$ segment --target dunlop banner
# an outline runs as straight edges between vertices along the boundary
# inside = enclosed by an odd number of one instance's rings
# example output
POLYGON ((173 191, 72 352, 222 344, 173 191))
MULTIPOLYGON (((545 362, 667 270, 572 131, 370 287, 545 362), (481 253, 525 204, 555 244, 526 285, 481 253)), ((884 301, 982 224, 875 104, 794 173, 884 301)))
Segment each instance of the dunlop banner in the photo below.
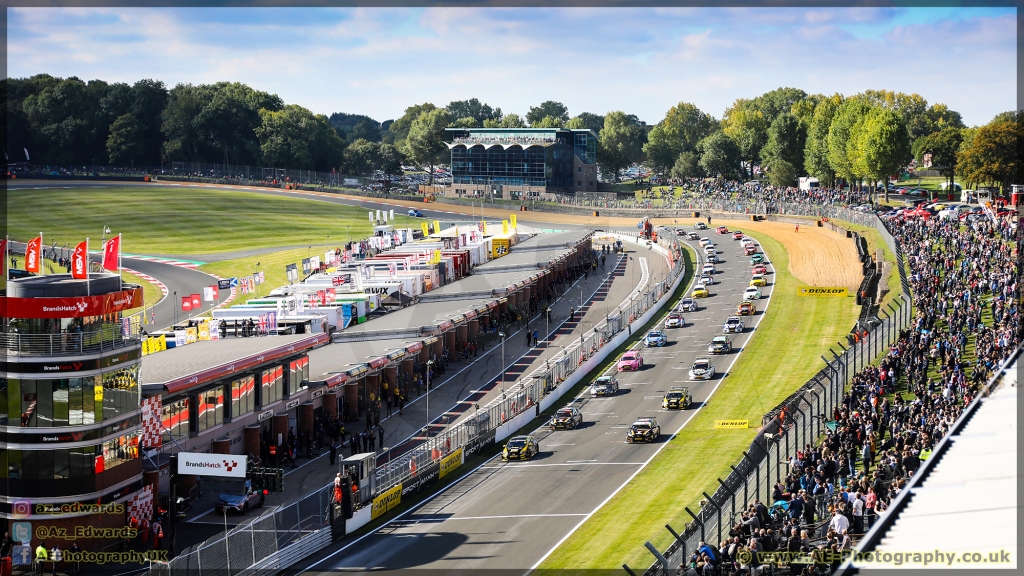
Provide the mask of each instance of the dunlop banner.
POLYGON ((402 490, 402 483, 381 494, 373 500, 371 511, 371 520, 378 518, 396 506, 401 502, 402 490))
POLYGON ((748 420, 715 420, 715 429, 745 429, 749 427, 748 420))
POLYGON ((439 478, 444 478, 448 473, 462 465, 464 461, 464 457, 463 448, 458 449, 440 461, 440 467, 439 478))
POLYGON ((429 232, 428 225, 426 222, 421 222, 421 227, 424 237, 425 237, 429 236, 429 232))
POLYGON ((848 288, 844 287, 820 287, 800 286, 798 293, 801 296, 819 296, 842 297, 846 297, 848 294, 848 288))

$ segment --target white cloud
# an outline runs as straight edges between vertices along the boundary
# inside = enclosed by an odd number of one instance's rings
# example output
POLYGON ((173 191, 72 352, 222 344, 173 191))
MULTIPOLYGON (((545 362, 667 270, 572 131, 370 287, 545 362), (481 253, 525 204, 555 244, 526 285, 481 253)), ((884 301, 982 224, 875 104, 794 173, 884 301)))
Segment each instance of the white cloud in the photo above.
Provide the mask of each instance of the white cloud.
POLYGON ((41 73, 128 82, 152 76, 172 86, 179 82, 241 81, 323 114, 340 111, 368 114, 381 120, 397 117, 407 106, 429 100, 441 106, 451 100, 477 97, 507 112, 525 113, 529 106, 550 99, 562 101, 574 113, 624 109, 651 123, 659 121, 669 106, 688 100, 717 117, 737 98, 749 98, 780 86, 794 86, 811 93, 855 93, 870 87, 920 93, 931 102, 943 102, 962 113, 967 123, 984 123, 997 112, 1015 107, 1016 15, 964 9, 939 13, 887 8, 804 9, 592 8, 515 9, 467 8, 314 10, 310 9, 11 9, 8 21, 8 74, 17 77, 41 73))

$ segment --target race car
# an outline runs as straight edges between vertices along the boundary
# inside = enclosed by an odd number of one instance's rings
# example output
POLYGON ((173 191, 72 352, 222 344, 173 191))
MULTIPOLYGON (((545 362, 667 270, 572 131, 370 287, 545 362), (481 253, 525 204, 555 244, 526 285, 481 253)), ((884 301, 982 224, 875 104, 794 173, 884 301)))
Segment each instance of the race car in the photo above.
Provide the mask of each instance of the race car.
POLYGON ((723 326, 723 332, 728 333, 743 333, 744 325, 741 319, 735 316, 730 316, 726 321, 723 326))
POLYGON ((737 310, 737 314, 742 315, 754 315, 756 312, 756 307, 753 302, 749 301, 743 301, 738 305, 737 310))
POLYGON ((716 271, 714 264, 708 263, 703 265, 701 270, 701 274, 714 274, 716 271))
POLYGON ((685 323, 684 318, 679 312, 674 312, 669 314, 665 324, 665 328, 679 328, 683 327, 685 323))
POLYGON ((513 459, 527 460, 539 453, 539 444, 533 436, 529 435, 511 437, 505 446, 502 452, 502 460, 507 461, 513 459))
POLYGON ((703 222, 698 221, 695 225, 695 229, 700 230, 705 230, 707 229, 707 225, 703 222))
POLYGON ((709 245, 713 245, 712 241, 709 238, 705 237, 701 237, 699 241, 699 246, 703 248, 708 246, 709 245))
POLYGON ((251 479, 245 479, 244 482, 238 482, 232 488, 228 488, 228 492, 221 493, 215 503, 214 507, 217 513, 225 513, 226 510, 232 510, 239 513, 244 514, 251 508, 263 506, 266 494, 264 491, 254 489, 252 485, 251 479))
POLYGON ((710 254, 706 255, 706 261, 710 263, 718 263, 721 261, 720 260, 716 254, 710 254))
POLYGON ((734 231, 732 235, 734 240, 741 240, 743 237, 743 233, 740 231, 734 231))
POLYGON ((752 274, 767 274, 768 272, 767 266, 763 264, 756 264, 752 270, 752 274))
POLYGON ((766 286, 767 282, 764 274, 753 274, 749 286, 766 286))
POLYGON ((689 377, 693 380, 710 380, 714 375, 715 371, 715 367, 710 357, 697 357, 689 371, 689 377))
POLYGON ((750 258, 750 264, 753 265, 760 264, 765 262, 764 256, 759 253, 754 253, 750 258))
POLYGON ((708 352, 714 354, 725 354, 731 352, 732 348, 731 340, 725 336, 715 336, 712 340, 708 347, 708 352))
POLYGON ((581 412, 577 408, 571 407, 565 407, 558 410, 552 418, 549 425, 553 429, 574 429, 581 425, 583 421, 581 412))
POLYGON ((716 228, 716 232, 719 234, 727 234, 729 231, 727 227, 725 226, 720 226, 716 228))
POLYGON ((645 337, 644 342, 646 347, 661 347, 667 345, 668 341, 667 336, 663 332, 657 331, 652 331, 645 337))
POLYGON ((744 247, 744 255, 749 256, 751 256, 757 253, 757 248, 756 246, 751 244, 744 247))
POLYGON ((687 387, 672 387, 664 397, 662 406, 666 409, 686 409, 692 401, 692 396, 687 387))
POLYGON ((717 254, 717 247, 713 244, 709 244, 704 247, 704 249, 705 255, 708 256, 712 255, 717 254))
POLYGON ((751 286, 746 288, 742 296, 744 300, 757 300, 761 298, 762 294, 760 290, 757 287, 751 286))
POLYGON ((408 209, 407 215, 411 217, 422 217, 424 216, 422 212, 418 210, 414 209, 410 209, 409 211, 408 209))
POLYGON ((709 274, 702 274, 699 278, 699 282, 706 285, 710 285, 714 284, 713 277, 709 274))
POLYGON ((691 295, 694 298, 705 298, 709 296, 709 291, 707 287, 703 284, 697 284, 694 288, 691 295))
POLYGON ((755 245, 756 243, 753 239, 747 236, 744 236, 740 241, 741 246, 746 247, 746 246, 755 245))
POLYGON ((689 297, 684 297, 680 302, 677 308, 680 312, 690 312, 698 310, 698 305, 694 299, 689 297))
POLYGON ((636 371, 641 369, 643 365, 643 359, 639 351, 627 351, 618 362, 616 366, 617 370, 621 372, 624 371, 636 371))
POLYGON ((627 443, 644 442, 656 442, 660 435, 660 427, 654 418, 648 417, 640 417, 631 426, 627 432, 627 443))
POLYGON ((690 240, 697 240, 701 237, 695 232, 690 232, 686 234, 686 237, 690 240))
POLYGON ((616 394, 618 390, 618 382, 614 377, 608 376, 601 376, 594 381, 591 386, 591 397, 604 396, 612 396, 616 394))

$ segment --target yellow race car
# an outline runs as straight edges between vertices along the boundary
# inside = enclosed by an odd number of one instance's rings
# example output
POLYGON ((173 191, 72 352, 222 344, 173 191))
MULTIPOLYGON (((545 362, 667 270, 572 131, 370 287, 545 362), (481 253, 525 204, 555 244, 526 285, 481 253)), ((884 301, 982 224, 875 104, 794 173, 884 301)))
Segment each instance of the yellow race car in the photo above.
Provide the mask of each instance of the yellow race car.
POLYGON ((502 454, 502 459, 507 461, 513 459, 528 460, 539 452, 539 444, 533 436, 528 435, 524 436, 516 436, 510 439, 504 448, 502 454))
POLYGON ((762 274, 754 274, 750 281, 749 286, 761 287, 766 286, 767 282, 765 276, 762 274))
POLYGON ((691 296, 694 298, 705 298, 709 296, 709 291, 707 287, 703 284, 699 284, 694 287, 691 296))

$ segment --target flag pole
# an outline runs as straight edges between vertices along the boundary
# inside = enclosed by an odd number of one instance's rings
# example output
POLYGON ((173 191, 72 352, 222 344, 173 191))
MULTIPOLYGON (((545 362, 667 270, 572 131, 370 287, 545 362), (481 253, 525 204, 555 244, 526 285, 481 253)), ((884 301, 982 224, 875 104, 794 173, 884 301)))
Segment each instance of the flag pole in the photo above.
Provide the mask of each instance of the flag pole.
MULTIPOLYGON (((87 296, 91 296, 91 275, 89 259, 89 239, 87 236, 86 240, 85 263, 86 270, 87 274, 87 296)), ((74 265, 72 262, 72 268, 74 265)))
POLYGON ((119 284, 119 290, 123 290, 123 277, 121 264, 122 242, 122 235, 120 232, 118 235, 118 262, 119 284))
MULTIPOLYGON (((37 254, 38 262, 39 266, 40 276, 45 275, 45 267, 42 262, 43 256, 43 232, 40 232, 39 239, 40 239, 39 246, 39 253, 37 254)), ((27 256, 27 244, 26 246, 26 258, 27 256)))

